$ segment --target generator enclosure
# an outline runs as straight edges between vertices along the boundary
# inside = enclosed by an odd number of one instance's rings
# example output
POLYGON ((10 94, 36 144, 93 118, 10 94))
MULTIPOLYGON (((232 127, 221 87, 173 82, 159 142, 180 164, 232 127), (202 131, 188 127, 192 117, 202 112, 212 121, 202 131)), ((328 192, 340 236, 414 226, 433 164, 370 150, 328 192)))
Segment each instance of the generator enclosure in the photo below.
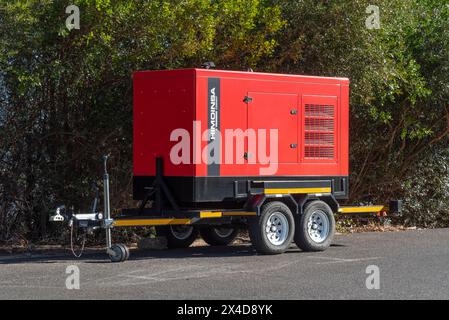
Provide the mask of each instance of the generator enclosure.
POLYGON ((328 181, 333 195, 336 199, 348 198, 348 181, 349 79, 338 78, 200 69, 183 69, 160 71, 140 71, 133 74, 134 103, 133 112, 133 199, 142 200, 156 177, 156 159, 161 157, 163 165, 163 178, 176 200, 184 207, 207 203, 222 206, 226 203, 242 202, 262 185, 274 182, 289 188, 296 182, 312 187, 320 181, 328 181))

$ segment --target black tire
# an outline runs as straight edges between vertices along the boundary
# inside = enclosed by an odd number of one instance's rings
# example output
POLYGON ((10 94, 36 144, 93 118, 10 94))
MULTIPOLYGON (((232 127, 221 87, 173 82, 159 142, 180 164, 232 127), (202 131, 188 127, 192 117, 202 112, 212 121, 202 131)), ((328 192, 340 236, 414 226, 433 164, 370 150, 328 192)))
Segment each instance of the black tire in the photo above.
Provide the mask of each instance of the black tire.
POLYGON ((121 244, 123 247, 125 251, 125 256, 124 261, 127 261, 129 259, 130 253, 129 249, 125 244, 121 244))
POLYGON ((204 227, 199 230, 201 236, 204 241, 211 246, 224 246, 228 245, 234 241, 239 232, 238 228, 234 227, 223 227, 219 226, 215 227, 209 226, 208 227, 204 227))
POLYGON ((121 262, 125 261, 127 256, 127 251, 126 253, 127 248, 124 245, 120 244, 113 244, 110 249, 116 254, 112 255, 112 254, 109 255, 111 262, 121 262))
POLYGON ((198 237, 199 232, 196 228, 192 226, 176 225, 171 225, 167 226, 156 226, 156 233, 158 236, 162 236, 166 237, 167 241, 167 246, 169 249, 182 248, 186 248, 190 246, 198 237))
POLYGON ((327 249, 332 242, 335 232, 335 219, 331 208, 325 202, 318 200, 307 203, 305 206, 302 215, 298 216, 297 221, 297 225, 294 240, 297 246, 304 251, 312 252, 315 251, 323 251, 327 249), (311 223, 309 234, 309 219, 311 223), (315 213, 315 219, 311 218, 315 213), (327 222, 327 232, 325 226, 327 222))
POLYGON ((293 215, 288 206, 281 202, 277 201, 265 203, 261 209, 261 215, 253 219, 249 224, 249 235, 252 243, 256 250, 260 254, 268 254, 266 255, 280 254, 286 251, 293 239, 295 227, 293 215), (270 220, 276 218, 288 227, 283 229, 285 232, 282 237, 279 237, 279 244, 272 242, 276 241, 279 230, 271 229, 267 223, 270 220), (270 234, 271 239, 270 241, 268 233, 270 234), (269 228, 269 232, 265 228, 269 228))

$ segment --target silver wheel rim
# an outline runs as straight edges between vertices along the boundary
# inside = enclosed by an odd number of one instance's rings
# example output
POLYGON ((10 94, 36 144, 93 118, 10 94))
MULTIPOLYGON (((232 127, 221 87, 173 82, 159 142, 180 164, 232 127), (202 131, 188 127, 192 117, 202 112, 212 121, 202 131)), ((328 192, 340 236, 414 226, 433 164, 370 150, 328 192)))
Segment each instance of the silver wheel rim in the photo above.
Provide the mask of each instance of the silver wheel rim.
POLYGON ((329 220, 325 212, 321 210, 317 210, 309 217, 307 225, 307 230, 310 237, 315 243, 320 243, 324 242, 327 238, 329 234, 329 224, 330 226, 329 220))
POLYGON ((284 244, 288 236, 289 232, 289 224, 287 219, 281 212, 276 212, 271 214, 267 220, 265 228, 266 237, 270 243, 276 246, 279 246, 284 244))
POLYGON ((220 237, 222 238, 226 238, 230 236, 231 236, 234 231, 234 228, 218 227, 219 228, 214 228, 215 233, 220 237))
POLYGON ((180 240, 184 240, 190 237, 193 232, 193 227, 191 226, 170 226, 170 228, 172 235, 176 238, 180 240))

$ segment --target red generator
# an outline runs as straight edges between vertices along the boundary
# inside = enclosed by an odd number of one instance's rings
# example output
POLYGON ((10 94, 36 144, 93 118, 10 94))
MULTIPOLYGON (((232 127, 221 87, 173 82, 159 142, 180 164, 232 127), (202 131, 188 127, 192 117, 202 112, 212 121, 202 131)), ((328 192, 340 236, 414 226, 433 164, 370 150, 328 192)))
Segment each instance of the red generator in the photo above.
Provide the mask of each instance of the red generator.
MULTIPOLYGON (((337 199, 346 199, 348 194, 348 149, 349 79, 337 78, 199 69, 134 72, 134 145, 133 192, 135 200, 142 200, 140 211, 124 210, 124 216, 117 219, 117 225, 125 225, 130 216, 153 216, 168 217, 170 226, 158 227, 158 231, 166 236, 172 247, 187 246, 196 238, 196 229, 209 244, 227 244, 235 237, 238 224, 249 224, 251 239, 260 253, 278 253, 284 251, 293 238, 303 250, 323 250, 329 246, 335 229, 334 214, 340 210, 337 199), (144 207, 149 199, 153 199, 151 208, 144 207)), ((136 225, 133 217, 130 225, 136 225)))
POLYGON ((68 219, 85 228, 106 228, 107 251, 112 261, 125 261, 129 255, 127 247, 121 244, 111 245, 111 228, 155 226, 158 235, 165 236, 169 248, 189 247, 199 235, 210 245, 227 245, 233 241, 240 229, 247 228, 253 245, 258 253, 275 254, 284 252, 293 240, 303 251, 322 251, 330 246, 335 230, 335 214, 351 213, 384 215, 388 207, 391 212, 400 211, 400 201, 391 202, 389 207, 379 206, 340 206, 338 200, 348 198, 348 181, 349 79, 338 78, 200 69, 134 72, 134 95, 133 194, 135 199, 140 201, 138 208, 122 209, 119 215, 111 218, 109 202, 109 178, 106 168, 107 157, 104 158, 104 212, 62 216, 60 207, 51 221, 68 219))
POLYGON ((239 205, 247 199, 249 194, 266 189, 281 188, 287 191, 308 191, 316 193, 331 193, 337 200, 348 196, 348 148, 349 80, 344 78, 332 78, 203 69, 184 69, 169 71, 146 71, 134 73, 134 198, 140 200, 145 197, 145 189, 152 185, 156 176, 156 158, 162 159, 164 180, 178 202, 187 207, 207 205, 218 208, 239 205), (191 140, 182 150, 183 155, 171 160, 171 152, 182 137, 173 133, 180 127, 184 133, 183 141, 191 140), (272 129, 277 130, 277 148, 269 143, 272 129), (271 156, 270 167, 262 161, 264 157, 271 156), (261 147, 264 141, 269 147, 261 147))

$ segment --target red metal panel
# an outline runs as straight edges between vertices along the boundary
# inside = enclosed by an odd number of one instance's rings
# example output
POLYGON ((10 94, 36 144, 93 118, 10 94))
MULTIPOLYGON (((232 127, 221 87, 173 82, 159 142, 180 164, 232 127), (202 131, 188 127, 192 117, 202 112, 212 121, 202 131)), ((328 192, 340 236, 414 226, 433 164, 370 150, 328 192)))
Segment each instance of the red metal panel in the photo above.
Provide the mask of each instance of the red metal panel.
MULTIPOLYGON (((208 78, 220 78, 220 129, 239 129, 246 130, 248 126, 269 127, 279 126, 287 134, 281 136, 281 140, 290 140, 293 132, 297 130, 297 141, 298 146, 293 156, 291 150, 280 149, 282 159, 278 166, 276 176, 335 176, 348 174, 348 140, 349 80, 342 78, 331 78, 229 71, 197 69, 185 69, 183 70, 138 72, 134 73, 134 176, 154 175, 154 156, 164 156, 165 175, 176 176, 207 176, 207 167, 205 163, 183 165, 173 165, 169 158, 170 151, 175 142, 170 142, 170 133, 177 128, 185 128, 193 138, 192 124, 194 120, 201 121, 201 133, 207 129, 208 117, 208 78), (335 106, 334 154, 332 159, 305 159, 305 117, 303 107, 307 104, 322 104, 326 102, 335 106), (267 93, 273 94, 261 105, 255 107, 262 109, 259 117, 255 112, 256 122, 248 119, 248 106, 243 100, 249 92, 257 93, 257 98, 267 93), (292 124, 292 117, 285 116, 289 99, 298 95, 297 103, 298 109, 297 122, 292 124), (275 101, 267 102, 274 99, 283 101, 273 114, 269 108, 275 101), (332 97, 330 102, 322 97, 332 97)), ((257 176, 263 166, 259 164, 225 164, 223 158, 219 170, 221 176, 257 176)), ((330 136, 316 137, 308 135, 309 143, 315 138, 324 143, 330 136)), ((204 149, 208 143, 202 141, 200 150, 204 149)), ((233 153, 237 152, 234 145, 233 153)))
MULTIPOLYGON (((298 94, 248 92, 248 97, 253 100, 247 104, 248 114, 248 129, 252 129, 257 130, 262 129, 266 130, 266 135, 267 151, 271 151, 268 149, 270 129, 276 129, 278 132, 278 163, 298 163, 298 98, 298 94)), ((256 135, 260 142, 263 136, 256 135)), ((259 152, 260 145, 257 145, 257 152, 259 152)))
POLYGON ((169 157, 171 148, 177 142, 170 142, 170 133, 177 128, 182 128, 188 131, 192 136, 192 123, 195 118, 195 70, 178 70, 176 71, 147 71, 134 73, 133 145, 133 172, 135 176, 148 176, 155 175, 155 157, 162 157, 164 161, 164 175, 190 176, 194 175, 194 164, 184 164, 176 165, 171 162, 169 157))
POLYGON ((349 175, 349 84, 341 84, 340 109, 340 169, 340 174, 345 176, 349 175))

